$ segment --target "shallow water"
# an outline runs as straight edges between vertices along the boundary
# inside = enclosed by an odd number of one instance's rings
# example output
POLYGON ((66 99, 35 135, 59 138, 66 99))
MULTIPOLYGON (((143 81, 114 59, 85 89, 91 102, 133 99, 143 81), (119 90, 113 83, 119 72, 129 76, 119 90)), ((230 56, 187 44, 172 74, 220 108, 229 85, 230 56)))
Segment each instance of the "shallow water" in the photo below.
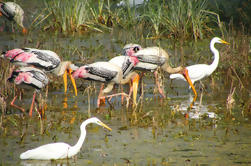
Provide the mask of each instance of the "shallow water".
MULTIPOLYGON (((153 95, 155 86, 152 75, 150 74, 144 79, 144 99, 135 113, 131 106, 128 110, 121 102, 120 98, 113 98, 110 105, 103 106, 96 110, 96 99, 98 93, 99 83, 95 84, 96 89, 90 95, 90 102, 88 102, 88 95, 84 90, 91 82, 76 80, 80 91, 77 97, 73 96, 72 87, 69 87, 69 92, 64 95, 62 87, 50 88, 47 101, 47 109, 41 122, 34 110, 33 118, 23 117, 18 110, 9 107, 5 116, 1 115, 0 146, 0 159, 1 165, 100 165, 207 165, 251 165, 251 132, 250 117, 242 113, 242 108, 238 102, 231 113, 226 109, 226 101, 229 90, 229 85, 225 86, 219 82, 220 90, 210 88, 210 78, 202 80, 207 87, 203 94, 203 99, 200 104, 200 91, 198 86, 199 95, 194 108, 190 110, 188 119, 184 117, 190 102, 190 97, 187 85, 181 82, 171 82, 165 78, 165 88, 168 98, 163 100, 157 93, 153 95), (19 154, 27 150, 45 144, 53 142, 65 142, 73 145, 79 138, 79 127, 83 120, 95 115, 114 130, 110 132, 95 125, 89 125, 87 129, 88 134, 84 144, 76 160, 42 161, 20 161, 19 154)), ((127 40, 122 38, 124 33, 115 32, 104 34, 100 33, 88 34, 80 36, 70 37, 31 33, 27 38, 17 33, 10 33, 0 32, 0 51, 20 47, 35 47, 39 44, 40 48, 54 50, 66 60, 84 64, 100 60, 106 60, 118 54, 127 40)), ((22 101, 16 103, 22 105, 28 110, 31 99, 32 91, 26 91, 22 101)), ((170 58, 174 65, 179 65, 178 56, 170 58)), ((168 41, 163 41, 162 45, 168 45, 168 41)), ((206 44, 207 55, 211 55, 206 44)), ((148 41, 148 46, 155 42, 148 41)), ((9 102, 13 96, 8 96, 9 102)), ((188 48, 187 52, 192 52, 188 48)), ((127 91, 128 87, 123 89, 127 91)))

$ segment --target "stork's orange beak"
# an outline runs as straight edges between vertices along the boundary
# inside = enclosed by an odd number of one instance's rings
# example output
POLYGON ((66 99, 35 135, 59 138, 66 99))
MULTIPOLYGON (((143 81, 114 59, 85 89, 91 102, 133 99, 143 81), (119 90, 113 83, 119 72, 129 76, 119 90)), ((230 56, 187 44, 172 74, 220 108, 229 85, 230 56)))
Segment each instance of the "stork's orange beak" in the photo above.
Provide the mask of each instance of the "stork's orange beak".
POLYGON ((75 80, 73 77, 71 73, 72 73, 72 69, 69 69, 65 71, 63 75, 64 86, 65 94, 67 91, 67 73, 68 73, 71 80, 72 84, 74 88, 74 92, 76 97, 77 95, 77 89, 76 85, 75 80))
POLYGON ((2 13, 0 11, 0 16, 2 16, 2 13))
POLYGON ((67 71, 65 71, 63 75, 64 88, 65 94, 67 91, 67 71))
POLYGON ((137 96, 138 85, 140 77, 138 74, 136 74, 133 79, 132 81, 133 83, 132 82, 133 86, 132 84, 133 88, 133 101, 135 105, 137 101, 136 102, 137 96))
POLYGON ((25 36, 28 32, 26 28, 23 28, 22 31, 22 32, 25 36))
POLYGON ((184 76, 188 83, 191 87, 193 91, 195 96, 194 97, 193 101, 190 106, 191 107, 192 107, 194 102, 196 101, 197 97, 197 93, 194 87, 192 82, 188 73, 188 70, 185 68, 183 72, 183 76, 184 76))
POLYGON ((72 84, 74 88, 75 96, 77 96, 77 89, 76 85, 75 80, 71 73, 72 73, 72 69, 68 69, 68 73, 71 80, 72 84))

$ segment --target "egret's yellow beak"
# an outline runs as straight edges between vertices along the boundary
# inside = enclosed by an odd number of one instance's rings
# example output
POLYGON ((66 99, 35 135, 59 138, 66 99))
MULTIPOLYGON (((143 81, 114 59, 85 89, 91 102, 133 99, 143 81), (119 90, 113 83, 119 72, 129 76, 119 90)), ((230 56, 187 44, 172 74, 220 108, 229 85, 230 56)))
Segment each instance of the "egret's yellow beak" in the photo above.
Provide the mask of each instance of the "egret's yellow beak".
POLYGON ((191 107, 192 107, 194 102, 196 101, 197 97, 197 93, 190 78, 188 72, 189 71, 185 68, 183 72, 183 76, 184 76, 188 83, 191 87, 193 91, 195 96, 194 97, 193 101, 190 106, 191 107))
POLYGON ((72 73, 71 75, 72 71, 73 70, 69 69, 67 70, 66 70, 63 76, 64 86, 65 94, 67 91, 67 73, 68 73, 74 88, 75 96, 77 96, 77 89, 76 85, 75 80, 72 75, 72 73))
POLYGON ((99 124, 110 131, 112 131, 112 129, 102 122, 99 122, 99 124))
POLYGON ((133 79, 132 81, 133 83, 132 82, 133 90, 133 101, 135 105, 137 101, 136 102, 137 96, 138 85, 140 77, 138 74, 136 74, 133 79))
POLYGON ((221 43, 229 45, 231 44, 223 40, 220 40, 221 43))

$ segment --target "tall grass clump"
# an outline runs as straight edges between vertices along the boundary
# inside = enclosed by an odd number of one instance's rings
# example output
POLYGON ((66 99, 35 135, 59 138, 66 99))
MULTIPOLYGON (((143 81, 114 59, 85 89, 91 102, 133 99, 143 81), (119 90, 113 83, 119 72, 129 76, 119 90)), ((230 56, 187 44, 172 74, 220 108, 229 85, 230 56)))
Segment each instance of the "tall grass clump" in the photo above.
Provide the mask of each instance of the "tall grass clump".
POLYGON ((142 16, 144 12, 145 5, 146 3, 144 2, 143 4, 139 5, 137 5, 131 4, 129 0, 125 0, 122 6, 116 6, 115 10, 113 11, 114 17, 115 19, 116 17, 116 21, 119 27, 126 29, 129 29, 138 25, 142 23, 142 16))
POLYGON ((163 13, 163 17, 162 22, 164 27, 169 35, 173 36, 173 38, 185 39, 194 38, 195 40, 203 38, 206 34, 210 33, 212 29, 208 26, 211 22, 215 19, 213 15, 208 12, 206 12, 207 10, 207 0, 169 0, 171 1, 167 1, 164 7, 163 13))
POLYGON ((152 33, 153 37, 157 38, 160 37, 160 34, 165 32, 165 29, 163 32, 163 28, 161 31, 161 25, 164 25, 162 24, 163 16, 163 12, 164 8, 161 2, 159 1, 155 1, 153 2, 149 2, 147 6, 146 10, 143 15, 144 18, 146 22, 148 22, 152 27, 152 33))
POLYGON ((88 4, 87 6, 88 1, 86 0, 52 0, 54 1, 49 0, 45 0, 45 5, 48 11, 51 15, 49 16, 53 19, 49 19, 49 27, 55 30, 59 29, 63 32, 72 32, 82 30, 86 30, 87 27, 86 22, 88 21, 89 17, 89 13, 87 9, 88 4))

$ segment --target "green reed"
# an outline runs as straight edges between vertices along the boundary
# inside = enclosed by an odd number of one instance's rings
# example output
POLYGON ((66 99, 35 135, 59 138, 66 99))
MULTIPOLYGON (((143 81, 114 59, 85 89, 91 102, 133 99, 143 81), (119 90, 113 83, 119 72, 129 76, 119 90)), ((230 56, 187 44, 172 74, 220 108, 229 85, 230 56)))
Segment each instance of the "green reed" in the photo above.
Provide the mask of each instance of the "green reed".
POLYGON ((51 13, 49 24, 53 29, 59 29, 63 32, 72 32, 82 30, 86 28, 86 22, 88 21, 89 15, 87 8, 87 2, 89 1, 83 0, 55 0, 53 1, 45 0, 45 5, 49 13, 51 13))
POLYGON ((163 10, 164 14, 163 15, 163 24, 168 34, 171 34, 174 38, 187 39, 193 37, 196 41, 198 38, 202 38, 205 34, 209 33, 208 28, 208 23, 212 21, 212 18, 209 14, 205 12, 207 9, 207 0, 200 1, 196 0, 187 1, 185 0, 169 0, 165 5, 165 10, 163 10))

